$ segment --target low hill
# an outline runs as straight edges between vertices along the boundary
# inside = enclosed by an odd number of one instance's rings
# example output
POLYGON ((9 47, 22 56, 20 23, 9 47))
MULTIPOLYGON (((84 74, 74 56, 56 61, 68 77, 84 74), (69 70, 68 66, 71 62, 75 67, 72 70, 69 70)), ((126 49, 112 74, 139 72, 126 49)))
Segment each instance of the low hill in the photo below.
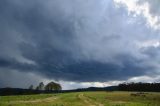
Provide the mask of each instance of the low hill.
POLYGON ((114 91, 118 90, 118 86, 111 86, 107 87, 96 87, 82 88, 70 90, 66 90, 54 91, 56 90, 51 91, 37 90, 22 89, 18 88, 0 88, 0 96, 15 95, 25 95, 34 94, 49 93, 60 93, 71 92, 75 92, 90 91, 114 91))

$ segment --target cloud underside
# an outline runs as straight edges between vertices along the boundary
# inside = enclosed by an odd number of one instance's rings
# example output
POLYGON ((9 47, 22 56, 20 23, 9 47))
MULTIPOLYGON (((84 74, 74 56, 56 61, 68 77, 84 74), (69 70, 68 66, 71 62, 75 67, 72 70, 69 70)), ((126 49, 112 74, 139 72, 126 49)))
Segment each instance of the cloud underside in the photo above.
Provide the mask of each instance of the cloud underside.
MULTIPOLYGON (((47 0, 46 1, 40 0, 26 0, 28 1, 20 0, 5 0, 0 2, 0 52, 0 67, 1 79, 0 84, 5 87, 5 79, 8 73, 19 73, 33 73, 42 76, 47 79, 53 79, 59 81, 84 82, 93 82, 122 81, 131 79, 135 77, 145 76, 150 77, 156 76, 160 74, 159 68, 160 50, 160 16, 159 0, 152 1, 150 0, 142 1, 138 0, 134 2, 130 0, 129 1, 119 0, 103 0, 99 1, 95 0, 53 0, 55 1, 47 0)), ((15 81, 20 79, 14 78, 15 81)))

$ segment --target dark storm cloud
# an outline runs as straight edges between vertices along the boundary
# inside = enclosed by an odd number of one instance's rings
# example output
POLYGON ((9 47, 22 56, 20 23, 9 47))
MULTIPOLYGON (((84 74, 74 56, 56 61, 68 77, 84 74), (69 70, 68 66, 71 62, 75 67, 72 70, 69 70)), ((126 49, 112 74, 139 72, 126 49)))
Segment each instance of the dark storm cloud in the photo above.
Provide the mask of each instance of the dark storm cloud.
MULTIPOLYGON (((139 76, 144 75, 144 73, 148 71, 152 69, 151 67, 141 67, 134 64, 136 63, 130 64, 132 63, 128 63, 124 64, 127 66, 122 67, 114 64, 106 63, 90 62, 83 62, 75 64, 74 64, 64 67, 66 68, 60 68, 56 70, 58 71, 54 71, 55 76, 56 74, 55 78, 58 80, 62 79, 65 80, 85 82, 96 82, 101 81, 103 82, 113 80, 126 80, 131 77, 135 76, 139 76), (144 71, 145 69, 145 72, 144 71)), ((49 73, 48 76, 52 77, 52 75, 53 74, 49 73)), ((52 71, 48 71, 50 72, 52 71)))
POLYGON ((11 63, 8 61, 4 59, 0 59, 0 66, 3 67, 10 66, 11 63))
MULTIPOLYGON (((97 0, 89 0, 85 1, 81 0, 45 0, 47 1, 39 0, 26 0, 28 1, 20 0, 0 0, 0 5, 0 66, 8 70, 17 70, 20 72, 27 72, 38 73, 48 78, 52 78, 56 80, 76 81, 79 82, 84 81, 86 82, 118 80, 126 80, 132 77, 137 76, 153 74, 157 71, 156 61, 151 64, 145 62, 152 60, 152 56, 148 58, 144 56, 150 52, 142 52, 135 44, 138 42, 144 41, 148 39, 159 38, 157 37, 148 37, 148 35, 158 34, 145 26, 145 23, 142 17, 135 19, 133 17, 129 16, 126 10, 122 8, 116 8, 113 1, 109 0, 95 1, 97 0)), ((5 73, 6 72, 0 69, 1 73, 5 73)))

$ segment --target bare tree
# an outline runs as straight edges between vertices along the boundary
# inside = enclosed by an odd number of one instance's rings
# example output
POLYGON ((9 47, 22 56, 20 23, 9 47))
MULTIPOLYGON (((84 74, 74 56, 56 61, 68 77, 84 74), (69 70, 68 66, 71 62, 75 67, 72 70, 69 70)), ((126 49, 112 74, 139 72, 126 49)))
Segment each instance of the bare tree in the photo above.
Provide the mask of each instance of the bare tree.
POLYGON ((29 88, 31 90, 33 90, 33 85, 30 85, 29 88))
POLYGON ((44 90, 44 84, 45 83, 41 82, 39 84, 39 88, 38 86, 39 90, 44 90))

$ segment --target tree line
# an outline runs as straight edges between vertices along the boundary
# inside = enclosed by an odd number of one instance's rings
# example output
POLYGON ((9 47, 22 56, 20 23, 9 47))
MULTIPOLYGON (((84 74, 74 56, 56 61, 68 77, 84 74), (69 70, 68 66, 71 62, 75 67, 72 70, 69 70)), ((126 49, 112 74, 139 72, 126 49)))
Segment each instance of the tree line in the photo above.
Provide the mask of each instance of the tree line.
POLYGON ((131 82, 133 83, 127 83, 119 84, 118 89, 121 91, 147 91, 156 92, 160 92, 160 83, 144 83, 138 82, 140 83, 135 83, 131 82))
POLYGON ((62 90, 62 86, 58 83, 53 82, 49 82, 46 86, 43 82, 40 82, 38 86, 34 88, 34 86, 32 85, 29 86, 29 89, 32 90, 44 90, 49 91, 56 90, 57 91, 62 90))

